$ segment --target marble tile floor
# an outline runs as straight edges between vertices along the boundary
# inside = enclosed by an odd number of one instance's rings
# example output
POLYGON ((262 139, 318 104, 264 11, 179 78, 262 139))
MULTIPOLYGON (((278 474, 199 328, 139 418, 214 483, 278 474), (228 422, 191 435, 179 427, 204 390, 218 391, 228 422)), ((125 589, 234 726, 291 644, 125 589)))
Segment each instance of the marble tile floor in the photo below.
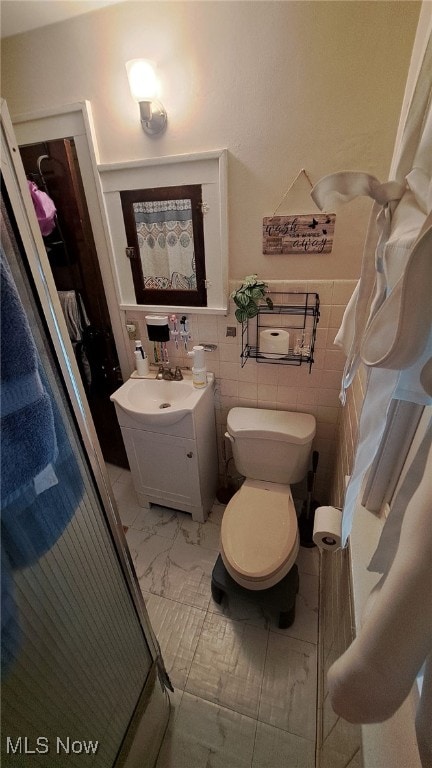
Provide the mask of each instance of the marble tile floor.
POLYGON ((297 561, 300 575, 300 587, 296 605, 296 620, 290 628, 281 630, 277 625, 277 614, 246 601, 232 599, 219 606, 212 600, 210 586, 211 573, 218 554, 219 534, 224 507, 216 502, 206 523, 198 524, 186 513, 156 506, 147 511, 138 505, 129 472, 110 465, 108 470, 126 536, 152 625, 158 639, 175 692, 170 695, 172 706, 170 721, 156 768, 313 768, 315 762, 318 596, 318 551, 301 547, 297 561))

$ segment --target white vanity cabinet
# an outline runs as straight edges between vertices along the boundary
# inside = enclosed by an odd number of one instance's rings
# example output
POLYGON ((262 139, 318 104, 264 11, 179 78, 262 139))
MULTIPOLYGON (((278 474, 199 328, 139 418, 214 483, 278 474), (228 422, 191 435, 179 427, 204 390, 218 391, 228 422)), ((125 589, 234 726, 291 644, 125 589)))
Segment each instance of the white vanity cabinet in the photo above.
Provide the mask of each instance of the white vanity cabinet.
POLYGON ((168 425, 154 423, 147 425, 137 421, 132 414, 127 413, 116 405, 116 410, 129 462, 135 489, 140 505, 147 508, 153 503, 181 510, 190 513, 195 521, 204 522, 214 502, 216 491, 218 470, 214 406, 213 379, 211 379, 194 410, 175 423, 168 425))

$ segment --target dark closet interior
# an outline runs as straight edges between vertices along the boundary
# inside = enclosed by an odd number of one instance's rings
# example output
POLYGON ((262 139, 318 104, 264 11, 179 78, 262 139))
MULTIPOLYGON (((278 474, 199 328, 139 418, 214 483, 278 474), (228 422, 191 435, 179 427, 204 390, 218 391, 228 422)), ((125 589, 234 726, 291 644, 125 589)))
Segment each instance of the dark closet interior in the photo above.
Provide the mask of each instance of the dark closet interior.
POLYGON ((43 237, 54 279, 63 309, 104 458, 108 462, 123 467, 128 467, 125 451, 113 404, 109 398, 110 394, 122 384, 122 379, 101 275, 74 142, 73 138, 68 138, 19 147, 27 178, 50 197, 56 208, 52 231, 43 237))

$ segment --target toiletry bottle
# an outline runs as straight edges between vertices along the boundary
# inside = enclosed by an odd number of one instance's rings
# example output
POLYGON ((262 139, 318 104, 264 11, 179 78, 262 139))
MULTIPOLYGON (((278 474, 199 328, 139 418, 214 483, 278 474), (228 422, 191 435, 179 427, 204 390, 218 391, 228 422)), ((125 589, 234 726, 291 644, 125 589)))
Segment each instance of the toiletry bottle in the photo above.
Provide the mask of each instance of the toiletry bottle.
POLYGON ((136 369, 138 376, 146 376, 149 372, 149 362, 140 340, 136 340, 135 345, 135 353, 134 351, 135 363, 136 369))
POLYGON ((193 386, 197 388, 202 388, 206 386, 207 382, 207 373, 205 364, 204 347, 202 346, 194 346, 191 352, 186 353, 193 358, 192 376, 193 386))

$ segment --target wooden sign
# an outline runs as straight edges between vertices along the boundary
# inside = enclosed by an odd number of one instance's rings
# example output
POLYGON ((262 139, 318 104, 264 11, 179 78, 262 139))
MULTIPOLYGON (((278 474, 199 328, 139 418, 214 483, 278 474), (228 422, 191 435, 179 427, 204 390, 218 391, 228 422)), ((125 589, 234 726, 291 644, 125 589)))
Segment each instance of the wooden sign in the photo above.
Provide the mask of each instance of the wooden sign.
POLYGON ((304 215, 276 216, 263 218, 263 255, 284 254, 315 254, 330 253, 332 249, 335 221, 335 214, 308 214, 304 215))

